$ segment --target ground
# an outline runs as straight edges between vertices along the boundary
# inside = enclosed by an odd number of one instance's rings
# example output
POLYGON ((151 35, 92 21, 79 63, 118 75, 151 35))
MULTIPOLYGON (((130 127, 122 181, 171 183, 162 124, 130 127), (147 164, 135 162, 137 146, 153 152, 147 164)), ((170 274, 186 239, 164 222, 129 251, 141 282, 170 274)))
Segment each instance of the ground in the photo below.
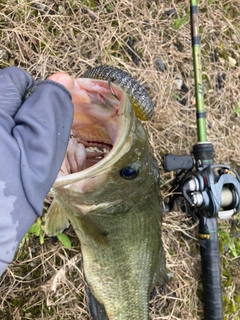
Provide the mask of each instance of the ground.
MULTIPOLYGON (((149 140, 159 164, 163 183, 162 188, 163 198, 167 199, 170 186, 174 176, 162 170, 161 158, 165 153, 190 154, 192 147, 197 141, 194 90, 194 80, 189 19, 189 1, 181 0, 132 0, 115 1, 111 0, 50 0, 2 0, 0 4, 0 69, 10 65, 20 66, 32 74, 35 78, 46 77, 54 72, 65 71, 75 77, 80 76, 86 69, 103 64, 112 65, 123 69, 139 80, 149 92, 155 104, 155 115, 146 125, 149 135, 149 140)), ((54 319, 90 319, 86 305, 78 239, 70 228, 67 234, 73 246, 69 249, 56 239, 50 239, 39 229, 28 235, 24 244, 18 251, 13 262, 0 280, 0 319, 54 319), (40 245, 39 233, 45 237, 40 245)), ((240 143, 240 59, 240 5, 239 0, 201 0, 200 5, 200 15, 199 22, 201 38, 202 63, 205 104, 207 115, 207 138, 214 146, 216 163, 230 164, 236 170, 240 169, 239 147, 240 143)), ((202 319, 202 295, 200 258, 197 237, 198 232, 197 223, 176 208, 173 212, 165 214, 163 221, 163 241, 166 254, 168 271, 172 278, 170 283, 164 288, 157 288, 150 307, 150 318, 155 320, 172 319, 202 319)), ((239 311, 240 307, 240 251, 239 238, 240 218, 237 216, 230 221, 219 223, 219 229, 224 307, 224 319, 240 319, 239 311)), ((45 212, 51 200, 50 195, 45 202, 45 212)))

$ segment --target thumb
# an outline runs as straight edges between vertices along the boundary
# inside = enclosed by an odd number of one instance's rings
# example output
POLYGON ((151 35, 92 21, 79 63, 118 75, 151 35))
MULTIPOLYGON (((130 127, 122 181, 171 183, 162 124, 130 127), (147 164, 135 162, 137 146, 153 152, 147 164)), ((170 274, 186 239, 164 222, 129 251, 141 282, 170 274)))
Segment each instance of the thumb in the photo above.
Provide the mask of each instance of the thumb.
POLYGON ((62 85, 69 91, 72 89, 74 82, 72 78, 66 73, 56 73, 47 78, 49 79, 47 80, 51 80, 61 84, 62 85))

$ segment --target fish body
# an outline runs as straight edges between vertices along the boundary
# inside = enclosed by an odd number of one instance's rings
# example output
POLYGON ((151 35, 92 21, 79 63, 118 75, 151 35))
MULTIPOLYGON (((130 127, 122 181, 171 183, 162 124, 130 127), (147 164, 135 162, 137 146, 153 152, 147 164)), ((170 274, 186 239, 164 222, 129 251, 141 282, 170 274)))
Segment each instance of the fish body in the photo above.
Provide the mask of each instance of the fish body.
POLYGON ((161 198, 159 192, 159 180, 158 165, 150 150, 145 130, 135 114, 127 93, 114 84, 109 89, 109 82, 84 78, 75 80, 75 85, 72 92, 75 113, 71 136, 65 158, 57 179, 52 190, 54 199, 47 216, 46 225, 46 232, 51 236, 64 230, 68 226, 70 221, 81 243, 85 278, 93 298, 97 300, 103 307, 103 315, 91 313, 94 319, 125 320, 147 320, 149 312, 149 294, 155 285, 166 281, 164 252, 161 240, 161 198))

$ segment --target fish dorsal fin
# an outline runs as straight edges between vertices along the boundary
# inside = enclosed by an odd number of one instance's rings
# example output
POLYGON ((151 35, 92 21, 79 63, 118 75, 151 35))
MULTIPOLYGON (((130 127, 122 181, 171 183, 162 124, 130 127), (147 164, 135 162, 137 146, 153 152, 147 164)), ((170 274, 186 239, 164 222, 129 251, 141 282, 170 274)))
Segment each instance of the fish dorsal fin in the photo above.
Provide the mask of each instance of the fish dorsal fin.
POLYGON ((50 207, 46 216, 46 218, 45 231, 48 236, 54 236, 59 233, 68 228, 70 224, 65 213, 63 209, 60 205, 60 204, 55 200, 54 199, 50 207))

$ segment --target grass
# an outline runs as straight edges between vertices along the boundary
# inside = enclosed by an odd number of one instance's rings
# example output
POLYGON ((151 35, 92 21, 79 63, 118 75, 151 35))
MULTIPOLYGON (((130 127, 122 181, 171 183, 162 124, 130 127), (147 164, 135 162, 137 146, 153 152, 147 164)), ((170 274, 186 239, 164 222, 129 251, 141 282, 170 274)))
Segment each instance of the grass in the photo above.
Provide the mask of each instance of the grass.
MULTIPOLYGON (((147 87, 156 107, 155 115, 146 125, 149 135, 149 140, 160 166, 162 155, 166 153, 183 154, 189 153, 196 142, 196 128, 194 98, 193 67, 191 48, 188 2, 182 0, 162 1, 135 0, 131 1, 95 0, 78 1, 74 0, 58 1, 42 0, 2 0, 0 4, 0 69, 10 65, 20 66, 32 74, 35 78, 47 76, 55 72, 64 71, 76 77, 83 73, 88 68, 104 64, 116 66, 123 69, 131 74, 147 87), (182 91, 176 84, 176 78, 181 78, 188 90, 182 91), (164 71, 158 69, 156 65, 157 58, 164 64, 164 71), (129 38, 134 39, 133 47, 129 48, 129 38), (170 15, 165 13, 173 8, 176 12, 170 15), (137 61, 132 58, 137 55, 137 61)), ((71 242, 71 248, 64 247, 58 240, 45 237, 41 245, 36 232, 44 236, 38 224, 38 229, 26 238, 24 244, 17 252, 14 261, 0 280, 0 319, 76 319, 89 320, 85 298, 79 242, 71 229, 66 233, 71 242)), ((199 2, 202 58, 208 140, 213 143, 215 151, 215 162, 229 164, 239 171, 240 167, 239 147, 240 143, 239 90, 240 64, 240 24, 239 19, 240 5, 238 0, 203 0, 199 2)), ((185 319, 197 320, 202 319, 201 278, 200 258, 197 237, 197 225, 188 217, 177 209, 163 217, 163 239, 168 269, 172 276, 172 282, 163 290, 159 287, 155 296, 151 302, 150 318, 154 320, 167 319, 185 319)), ((219 224, 221 255, 222 279, 226 320, 240 320, 240 282, 239 265, 240 259, 239 236, 240 223, 238 218, 219 224)), ((162 189, 163 197, 167 198, 173 175, 161 171, 161 177, 164 182, 162 189)), ((46 199, 46 208, 51 200, 46 199)))

